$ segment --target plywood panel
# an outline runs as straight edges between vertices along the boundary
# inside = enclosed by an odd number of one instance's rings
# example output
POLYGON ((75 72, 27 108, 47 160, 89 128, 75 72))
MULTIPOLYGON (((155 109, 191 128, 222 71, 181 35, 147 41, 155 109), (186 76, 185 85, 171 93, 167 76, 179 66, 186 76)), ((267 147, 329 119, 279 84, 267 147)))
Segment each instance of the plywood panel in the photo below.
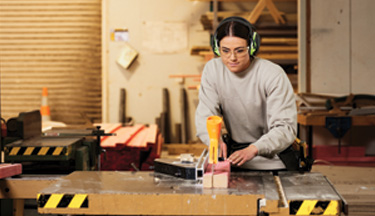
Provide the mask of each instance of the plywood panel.
POLYGON ((352 93, 358 93, 375 94, 375 90, 374 86, 375 80, 375 62, 374 60, 375 56, 374 52, 375 44, 374 35, 375 37, 375 29, 373 28, 375 25, 375 14, 372 12, 375 8, 375 1, 371 0, 358 0, 354 1, 351 1, 351 9, 352 13, 351 20, 351 26, 352 32, 351 36, 352 38, 351 42, 352 58, 352 72, 351 76, 352 82, 352 93))
POLYGON ((346 0, 337 0, 333 1, 319 0, 311 1, 311 57, 311 91, 314 93, 333 93, 346 94, 350 92, 350 50, 348 45, 350 41, 350 24, 349 20, 350 10, 349 11, 350 2, 346 0))

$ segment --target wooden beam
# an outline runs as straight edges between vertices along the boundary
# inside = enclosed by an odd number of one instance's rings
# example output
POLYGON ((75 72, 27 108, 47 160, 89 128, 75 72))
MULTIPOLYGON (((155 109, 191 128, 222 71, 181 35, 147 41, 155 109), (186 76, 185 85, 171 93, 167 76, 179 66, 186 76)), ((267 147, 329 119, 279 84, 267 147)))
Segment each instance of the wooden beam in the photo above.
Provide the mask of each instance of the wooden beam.
POLYGON ((296 38, 261 38, 261 47, 263 43, 264 44, 282 44, 297 45, 298 41, 298 39, 296 38))
POLYGON ((247 19, 251 24, 255 24, 262 12, 266 6, 266 0, 259 0, 259 1, 251 12, 249 16, 248 15, 247 19))
POLYGON ((266 0, 266 5, 271 14, 271 15, 274 19, 277 24, 281 24, 280 23, 284 24, 286 23, 283 17, 282 17, 280 12, 276 7, 272 0, 266 0))
POLYGON ((267 7, 271 14, 275 22, 275 23, 280 24, 280 23, 285 24, 286 22, 284 18, 282 17, 280 12, 276 7, 273 1, 271 0, 259 0, 258 2, 250 14, 247 19, 248 19, 250 23, 255 24, 265 7, 267 7))
POLYGON ((296 52, 297 54, 298 48, 295 46, 260 46, 259 52, 296 52))

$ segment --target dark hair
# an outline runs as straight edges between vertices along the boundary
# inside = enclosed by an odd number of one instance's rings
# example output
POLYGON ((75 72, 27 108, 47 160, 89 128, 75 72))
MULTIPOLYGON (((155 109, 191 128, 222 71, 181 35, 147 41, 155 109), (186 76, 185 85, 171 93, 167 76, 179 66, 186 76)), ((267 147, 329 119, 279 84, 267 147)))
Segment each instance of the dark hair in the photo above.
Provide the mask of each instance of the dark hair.
POLYGON ((251 32, 249 31, 249 27, 246 26, 242 23, 235 20, 222 24, 217 30, 217 40, 218 46, 220 46, 220 42, 224 37, 229 36, 234 36, 242 38, 246 40, 249 46, 249 38, 251 38, 251 32))

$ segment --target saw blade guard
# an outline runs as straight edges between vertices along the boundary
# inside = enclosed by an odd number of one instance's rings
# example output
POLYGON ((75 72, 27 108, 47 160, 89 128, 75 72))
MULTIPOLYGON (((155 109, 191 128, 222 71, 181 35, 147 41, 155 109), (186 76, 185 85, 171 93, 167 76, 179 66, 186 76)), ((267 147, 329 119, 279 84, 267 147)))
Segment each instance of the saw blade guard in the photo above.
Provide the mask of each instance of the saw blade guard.
POLYGON ((207 118, 207 129, 210 140, 209 153, 209 163, 212 164, 216 164, 218 161, 218 145, 220 137, 221 128, 222 122, 222 118, 218 116, 211 116, 207 118))

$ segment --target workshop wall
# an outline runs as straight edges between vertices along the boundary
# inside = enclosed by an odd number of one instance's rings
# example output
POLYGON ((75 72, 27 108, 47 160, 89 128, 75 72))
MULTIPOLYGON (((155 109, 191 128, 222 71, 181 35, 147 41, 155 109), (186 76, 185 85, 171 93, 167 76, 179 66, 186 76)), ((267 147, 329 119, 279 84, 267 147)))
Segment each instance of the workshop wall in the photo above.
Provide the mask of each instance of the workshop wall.
POLYGON ((310 37, 311 41, 311 92, 315 93, 344 94, 354 93, 355 94, 375 94, 375 88, 372 86, 375 81, 375 74, 373 70, 375 67, 374 55, 373 50, 375 46, 375 42, 373 38, 375 34, 375 30, 373 27, 375 24, 375 16, 373 12, 375 5, 375 1, 369 0, 337 0, 333 1, 317 0, 311 1, 311 33, 310 37))
MULTIPOLYGON (((150 124, 155 123, 155 119, 160 116, 162 109, 162 89, 167 88, 170 94, 171 120, 172 133, 176 135, 175 124, 181 123, 180 100, 180 89, 187 86, 191 79, 186 79, 184 83, 179 79, 171 79, 168 75, 177 74, 200 74, 205 63, 204 58, 190 55, 190 46, 209 45, 209 33, 203 30, 199 20, 202 13, 209 11, 209 3, 183 0, 136 0, 111 0, 103 2, 103 122, 119 122, 120 88, 126 88, 126 116, 133 118, 136 123, 150 124), (121 67, 117 62, 120 55, 124 50, 125 46, 129 46, 138 52, 138 56, 128 68, 121 67), (116 33, 116 29, 127 30, 124 41, 110 37, 111 33, 116 33)), ((197 102, 197 90, 187 90, 190 123, 189 132, 189 140, 195 139, 194 113, 197 102)), ((176 137, 172 137, 172 142, 178 141, 176 137)))
POLYGON ((83 124, 101 120, 101 8, 101 0, 62 1, 58 0, 32 0, 26 1, 0 0, 0 64, 1 96, 1 117, 6 120, 18 116, 20 112, 39 110, 41 106, 42 92, 43 87, 48 87, 48 102, 51 112, 51 119, 55 121, 62 121, 68 124, 83 124))

